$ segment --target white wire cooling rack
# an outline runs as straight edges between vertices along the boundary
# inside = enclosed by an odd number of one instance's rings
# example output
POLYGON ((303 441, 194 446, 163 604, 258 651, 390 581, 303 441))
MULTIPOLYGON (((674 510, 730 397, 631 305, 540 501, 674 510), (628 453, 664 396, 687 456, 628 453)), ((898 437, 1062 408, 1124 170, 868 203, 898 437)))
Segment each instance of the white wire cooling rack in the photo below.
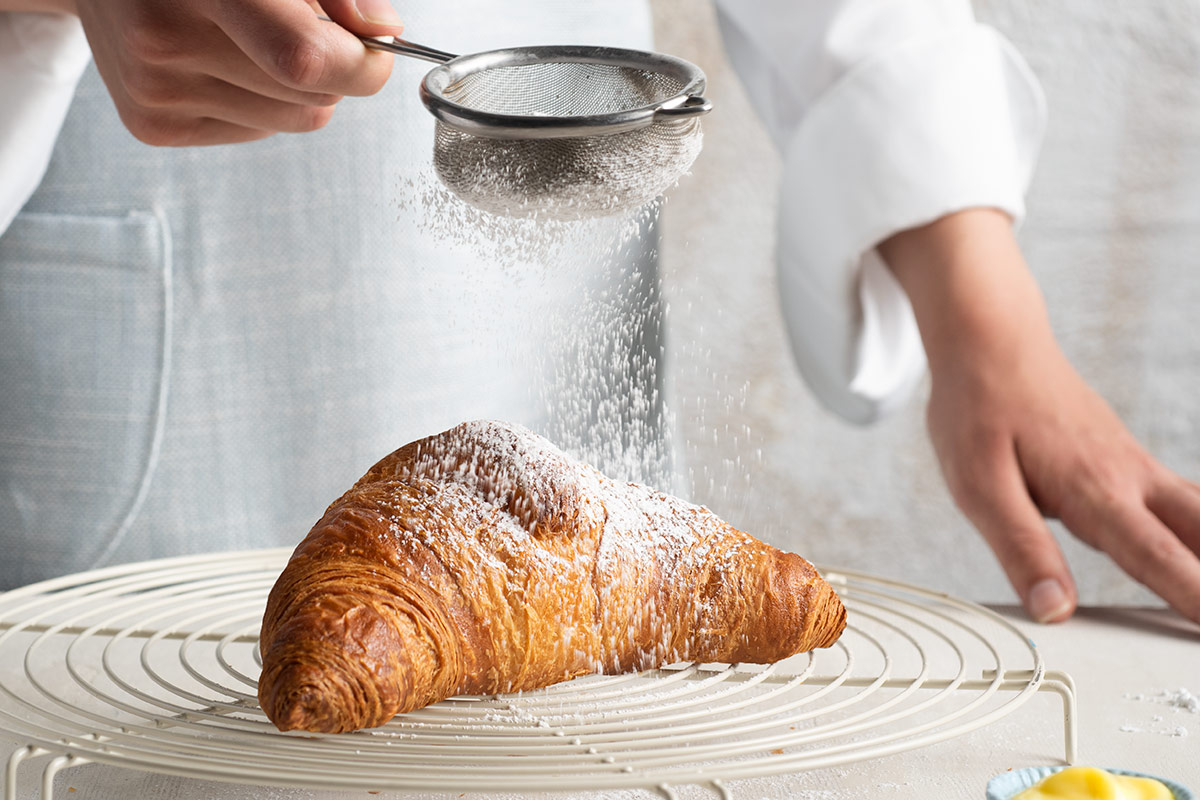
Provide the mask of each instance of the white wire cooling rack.
POLYGON ((1010 714, 1040 689, 1057 692, 1063 699, 1066 762, 1075 761, 1074 686, 1066 673, 1046 671, 1036 647, 1013 625, 987 609, 918 587, 848 571, 822 570, 848 607, 848 628, 835 647, 769 666, 688 664, 622 677, 591 676, 521 695, 456 698, 398 717, 382 728, 336 736, 276 731, 256 702, 257 636, 266 595, 287 559, 288 550, 276 549, 160 560, 73 575, 0 594, 0 728, 24 742, 7 761, 4 798, 16 800, 18 770, 42 761, 41 795, 51 800, 55 775, 64 768, 94 762, 159 773, 258 785, 325 789, 522 792, 643 788, 673 799, 676 787, 699 783, 728 798, 725 780, 788 773, 874 758, 947 740, 1010 714))

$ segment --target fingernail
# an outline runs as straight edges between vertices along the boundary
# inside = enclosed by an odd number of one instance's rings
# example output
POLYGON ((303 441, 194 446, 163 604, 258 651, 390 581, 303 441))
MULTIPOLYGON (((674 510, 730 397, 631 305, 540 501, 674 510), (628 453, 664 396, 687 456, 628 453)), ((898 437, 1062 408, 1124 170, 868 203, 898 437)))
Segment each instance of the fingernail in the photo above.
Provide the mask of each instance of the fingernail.
POLYGON ((395 11, 387 0, 356 0, 355 4, 358 12, 364 21, 372 24, 392 26, 397 26, 403 24, 399 14, 395 11))
POLYGON ((1048 578, 1038 582, 1029 590, 1027 598, 1027 607, 1031 616, 1039 623, 1047 623, 1060 617, 1070 610, 1070 601, 1063 587, 1057 580, 1048 578))

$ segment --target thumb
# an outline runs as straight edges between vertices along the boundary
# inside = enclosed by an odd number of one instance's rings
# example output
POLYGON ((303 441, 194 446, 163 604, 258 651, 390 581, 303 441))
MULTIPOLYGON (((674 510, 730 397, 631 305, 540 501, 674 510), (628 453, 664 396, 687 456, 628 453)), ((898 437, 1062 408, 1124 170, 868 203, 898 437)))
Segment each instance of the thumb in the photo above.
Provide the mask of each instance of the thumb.
POLYGON ((321 7, 328 17, 349 31, 362 36, 400 35, 403 30, 403 23, 398 14, 392 7, 389 0, 320 0, 321 7))
POLYGON ((1065 558, 1028 492, 1015 453, 1008 451, 983 477, 982 486, 958 487, 971 498, 969 502, 960 501, 960 505, 990 546, 1030 616, 1039 623, 1059 622, 1069 618, 1075 609, 1077 598, 1076 588, 1065 558))

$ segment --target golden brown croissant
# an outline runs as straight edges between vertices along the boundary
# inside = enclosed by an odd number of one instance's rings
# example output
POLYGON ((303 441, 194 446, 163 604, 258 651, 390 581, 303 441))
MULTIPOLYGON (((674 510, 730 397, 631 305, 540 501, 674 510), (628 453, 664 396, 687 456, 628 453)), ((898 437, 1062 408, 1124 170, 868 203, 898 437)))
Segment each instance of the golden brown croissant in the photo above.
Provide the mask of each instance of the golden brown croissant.
POLYGON ((298 547, 269 595, 260 641, 263 668, 258 690, 263 711, 281 729, 338 732, 382 725, 395 715, 459 694, 495 693, 540 688, 584 673, 640 670, 679 661, 767 663, 835 642, 845 626, 845 609, 831 588, 802 557, 773 548, 719 520, 712 512, 639 485, 612 481, 523 428, 492 422, 473 422, 405 446, 378 463, 330 508, 298 547))

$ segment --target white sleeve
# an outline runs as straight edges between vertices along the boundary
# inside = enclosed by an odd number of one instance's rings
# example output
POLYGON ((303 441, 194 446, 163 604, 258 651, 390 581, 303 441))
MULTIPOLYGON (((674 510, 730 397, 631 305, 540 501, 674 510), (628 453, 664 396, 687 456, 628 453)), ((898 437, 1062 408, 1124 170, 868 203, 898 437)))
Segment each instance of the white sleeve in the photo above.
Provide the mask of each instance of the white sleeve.
POLYGON ((925 371, 924 353, 908 298, 873 248, 890 235, 969 207, 995 207, 1019 222, 1045 124, 1045 101, 1035 77, 1009 43, 991 28, 977 23, 966 0, 715 0, 727 50, 783 157, 777 253, 781 300, 795 358, 806 381, 824 405, 851 422, 869 423, 904 402, 925 371))
POLYGON ((78 19, 68 15, 0 11, 0 110, 0 211, 0 235, 4 232, 42 180, 56 140, 79 79, 92 55, 78 19))

